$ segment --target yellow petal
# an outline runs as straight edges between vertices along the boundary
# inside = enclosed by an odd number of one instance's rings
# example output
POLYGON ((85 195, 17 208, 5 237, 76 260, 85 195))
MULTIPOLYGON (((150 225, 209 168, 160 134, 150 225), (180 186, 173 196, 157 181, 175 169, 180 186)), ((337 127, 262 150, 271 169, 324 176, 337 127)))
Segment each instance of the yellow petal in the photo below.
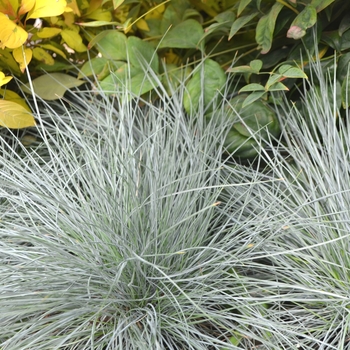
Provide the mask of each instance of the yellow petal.
POLYGON ((56 16, 60 15, 64 12, 67 5, 67 4, 66 0, 36 0, 34 8, 29 12, 26 19, 35 18, 39 18, 56 16))
POLYGON ((4 49, 6 47, 12 49, 19 47, 24 44, 28 37, 28 33, 22 28, 17 25, 12 21, 8 17, 2 13, 0 13, 0 48, 4 49))
POLYGON ((23 73, 30 62, 32 58, 32 51, 30 48, 26 48, 22 49, 22 47, 20 47, 13 50, 12 54, 15 60, 19 63, 21 72, 23 73))
POLYGON ((7 78, 3 72, 0 72, 0 86, 7 84, 10 80, 12 80, 13 77, 8 76, 7 78))

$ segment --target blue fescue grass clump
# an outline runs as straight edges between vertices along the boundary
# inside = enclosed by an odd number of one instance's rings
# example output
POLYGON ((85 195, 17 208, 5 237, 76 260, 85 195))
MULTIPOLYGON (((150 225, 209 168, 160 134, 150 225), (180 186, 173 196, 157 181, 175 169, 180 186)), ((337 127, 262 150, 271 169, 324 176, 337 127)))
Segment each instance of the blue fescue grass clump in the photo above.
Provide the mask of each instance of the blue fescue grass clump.
POLYGON ((181 85, 170 97, 160 89, 158 103, 130 99, 128 88, 117 92, 114 99, 88 92, 73 95, 74 102, 54 102, 41 108, 38 114, 38 147, 29 149, 18 140, 18 148, 11 147, 2 139, 2 156, 0 160, 1 200, 0 240, 1 244, 0 325, 0 346, 2 350, 33 349, 235 349, 234 343, 259 344, 264 338, 279 337, 279 331, 266 328, 261 318, 266 309, 264 294, 265 282, 256 274, 259 270, 253 256, 262 248, 251 245, 252 237, 260 233, 249 228, 251 217, 245 214, 245 206, 254 187, 262 181, 276 181, 272 178, 252 172, 241 166, 231 167, 222 160, 223 142, 229 125, 223 116, 223 104, 214 104, 218 117, 207 123, 203 111, 187 116, 181 107, 185 86, 181 85))
POLYGON ((292 349, 349 349, 349 301, 350 169, 348 112, 343 120, 335 103, 337 90, 317 62, 312 68, 311 86, 304 86, 302 108, 285 101, 277 109, 283 129, 283 139, 260 140, 258 133, 252 134, 256 141, 270 144, 270 152, 262 151, 254 166, 244 166, 223 157, 225 136, 232 124, 225 101, 214 100, 210 109, 213 118, 206 119, 204 106, 190 116, 184 113, 182 103, 186 88, 182 81, 170 95, 157 84, 157 102, 130 98, 130 89, 123 88, 112 98, 90 91, 72 94, 73 100, 43 104, 38 113, 37 146, 27 147, 15 136, 12 145, 1 137, 0 186, 0 350, 143 349, 179 350, 186 349, 263 349, 269 350, 292 349))

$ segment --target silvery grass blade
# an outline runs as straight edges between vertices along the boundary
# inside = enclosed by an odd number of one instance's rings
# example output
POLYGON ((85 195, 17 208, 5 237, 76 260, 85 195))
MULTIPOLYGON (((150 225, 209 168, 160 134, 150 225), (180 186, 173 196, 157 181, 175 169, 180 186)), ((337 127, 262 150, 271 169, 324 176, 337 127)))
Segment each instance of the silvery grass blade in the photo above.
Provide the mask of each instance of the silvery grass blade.
POLYGON ((350 345, 350 299, 349 295, 350 285, 350 162, 349 111, 342 111, 337 103, 336 72, 324 71, 320 62, 311 62, 310 82, 305 84, 301 92, 303 98, 300 105, 284 102, 279 110, 284 139, 275 146, 271 143, 273 156, 263 155, 267 164, 267 170, 271 176, 285 179, 277 184, 260 187, 260 193, 253 193, 252 200, 255 204, 252 208, 264 210, 268 205, 271 220, 265 226, 273 237, 264 247, 266 251, 265 257, 272 266, 270 272, 279 277, 280 296, 285 294, 288 283, 290 291, 277 312, 268 311, 267 317, 273 325, 283 319, 286 325, 303 325, 305 331, 298 343, 301 349, 348 349, 350 345))
POLYGON ((271 219, 271 214, 260 207, 258 212, 252 207, 260 201, 251 202, 252 193, 261 191, 260 187, 279 180, 239 165, 229 166, 222 156, 224 139, 230 125, 225 116, 225 109, 218 99, 212 106, 218 117, 206 122, 203 105, 194 115, 186 115, 181 105, 186 88, 183 82, 168 95, 159 81, 157 87, 158 101, 153 103, 141 98, 131 98, 129 87, 121 87, 111 99, 100 90, 98 95, 93 91, 72 94, 74 101, 52 102, 41 107, 37 114, 39 146, 28 149, 18 141, 18 150, 11 147, 3 140, 3 154, 0 160, 1 198, 0 237, 1 280, 0 287, 0 346, 2 350, 47 349, 221 349, 254 348, 263 344, 267 349, 280 349, 283 344, 295 345, 301 330, 266 321, 265 316, 280 294, 275 274, 255 258, 264 255, 271 239, 263 223, 260 227, 257 223, 271 219))

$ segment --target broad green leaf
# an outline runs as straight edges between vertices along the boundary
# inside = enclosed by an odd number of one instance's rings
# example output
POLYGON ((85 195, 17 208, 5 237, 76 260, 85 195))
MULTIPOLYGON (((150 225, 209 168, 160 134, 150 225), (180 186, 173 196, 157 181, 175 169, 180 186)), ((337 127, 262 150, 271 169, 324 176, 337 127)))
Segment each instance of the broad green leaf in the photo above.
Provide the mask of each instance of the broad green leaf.
POLYGON ((183 22, 186 10, 190 8, 190 4, 188 0, 172 0, 170 4, 166 9, 162 17, 161 28, 162 33, 164 33, 168 31, 172 26, 176 26, 181 23, 183 22))
POLYGON ((327 7, 336 0, 312 0, 310 5, 316 8, 317 12, 319 12, 326 8, 327 7))
POLYGON ((15 49, 14 49, 12 53, 14 58, 15 59, 18 64, 19 62, 20 69, 22 73, 26 70, 25 69, 30 62, 32 58, 33 54, 32 50, 29 48, 24 48, 20 47, 15 49))
POLYGON ((27 16, 26 20, 30 19, 31 18, 33 19, 45 17, 49 17, 61 15, 64 11, 67 5, 67 4, 66 0, 36 0, 35 3, 34 8, 31 9, 27 16))
POLYGON ((108 94, 114 94, 120 91, 121 86, 125 86, 131 93, 138 97, 145 93, 150 91, 158 86, 158 80, 154 79, 152 75, 145 75, 144 71, 140 68, 131 67, 125 64, 116 71, 108 76, 100 82, 100 87, 108 94))
POLYGON ((97 79, 100 80, 104 78, 110 73, 109 64, 109 60, 106 59, 102 57, 96 57, 91 59, 90 59, 86 62, 84 64, 81 69, 81 70, 78 75, 78 78, 91 77, 95 75, 96 75, 97 79))
POLYGON ((114 60, 127 60, 126 43, 127 40, 126 35, 115 30, 103 31, 99 34, 90 42, 88 47, 91 48, 96 44, 100 53, 104 58, 114 60))
MULTIPOLYGON (((74 87, 78 87, 86 82, 73 77, 67 74, 61 73, 52 73, 43 75, 33 80, 32 81, 34 92, 40 97, 45 100, 55 100, 63 97, 64 93, 68 90, 74 87)), ((31 94, 30 86, 28 82, 23 89, 24 92, 31 94)))
POLYGON ((19 129, 28 127, 35 126, 35 120, 32 114, 25 108, 21 105, 15 102, 6 100, 0 100, 0 125, 12 129, 19 129))
POLYGON ((228 40, 230 40, 237 32, 254 18, 258 13, 259 12, 255 12, 255 13, 237 18, 232 24, 229 35, 228 40))
POLYGON ((290 78, 301 78, 305 79, 309 78, 307 76, 302 69, 295 67, 294 67, 290 65, 286 64, 281 66, 280 66, 278 71, 283 77, 290 78))
POLYGON ((256 60, 252 60, 250 63, 250 67, 251 67, 254 73, 258 74, 261 68, 262 68, 263 62, 261 60, 257 59, 256 60))
POLYGON ((238 17, 250 3, 253 0, 240 0, 239 3, 238 9, 237 12, 238 17))
POLYGON ((0 48, 5 49, 6 47, 12 49, 19 47, 27 41, 28 35, 26 31, 11 20, 4 14, 0 12, 0 48))
POLYGON ((249 137, 251 136, 251 132, 259 132, 260 136, 264 138, 268 136, 268 133, 265 127, 266 127, 272 135, 277 136, 280 130, 278 120, 275 111, 266 103, 260 99, 258 99, 248 105, 244 106, 245 99, 242 106, 242 100, 245 96, 238 96, 230 101, 230 102, 236 110, 242 120, 234 124, 233 127, 242 135, 249 137), (238 101, 235 106, 235 100, 238 101))
POLYGON ((53 57, 45 50, 40 47, 35 47, 32 52, 34 58, 39 61, 45 64, 49 65, 53 65, 54 63, 55 62, 53 57))
POLYGON ((252 83, 245 86, 239 90, 240 94, 242 92, 249 92, 260 91, 264 91, 265 93, 265 87, 260 84, 254 83, 252 83))
POLYGON ((149 65, 155 73, 159 71, 159 59, 158 55, 155 50, 151 44, 138 38, 134 36, 130 36, 127 40, 127 45, 128 57, 129 61, 132 66, 141 68, 143 69, 149 65))
POLYGON ((190 114, 193 110, 197 110, 199 106, 201 96, 204 96, 204 107, 208 106, 209 104, 217 94, 223 87, 226 81, 226 76, 222 68, 217 62, 207 58, 202 66, 197 67, 197 70, 189 81, 186 86, 187 92, 184 97, 184 106, 186 111, 190 114))
POLYGON ((161 48, 195 48, 193 49, 199 48, 199 43, 204 33, 202 26, 201 26, 197 20, 189 19, 184 21, 178 25, 172 28, 166 33, 159 46, 161 48))
POLYGON ((310 5, 308 5, 304 7, 304 8, 297 16, 293 21, 291 25, 291 27, 295 26, 299 27, 304 30, 305 30, 311 27, 316 23, 317 19, 317 15, 316 8, 310 5))
POLYGON ((263 54, 267 53, 270 49, 272 44, 273 35, 277 17, 284 5, 280 3, 275 3, 268 14, 260 18, 256 28, 256 41, 261 48, 261 53, 263 54))

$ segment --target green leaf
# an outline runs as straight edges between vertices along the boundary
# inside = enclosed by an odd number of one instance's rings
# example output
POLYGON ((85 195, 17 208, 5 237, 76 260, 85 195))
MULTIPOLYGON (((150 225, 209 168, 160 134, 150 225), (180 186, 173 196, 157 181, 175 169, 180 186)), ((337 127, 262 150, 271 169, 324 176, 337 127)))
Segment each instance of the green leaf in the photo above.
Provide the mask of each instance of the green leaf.
POLYGON ((250 62, 250 66, 252 69, 254 73, 258 74, 261 68, 262 68, 263 62, 261 60, 257 59, 258 60, 253 60, 250 62))
POLYGON ((315 6, 307 5, 297 16, 292 23, 291 26, 296 26, 302 29, 303 30, 305 30, 311 27, 316 23, 317 19, 317 14, 315 6))
POLYGON ((342 19, 339 26, 338 32, 341 37, 345 31, 346 32, 349 28, 350 30, 350 14, 346 14, 342 19))
MULTIPOLYGON (((151 75, 145 75, 144 70, 138 67, 129 66, 128 64, 125 64, 116 71, 108 76, 100 82, 101 88, 108 94, 114 94, 118 91, 123 90, 122 86, 124 86, 133 94, 138 97, 145 93, 150 91, 157 87, 159 79, 157 80, 151 75)), ((130 97, 134 97, 131 94, 130 97)))
POLYGON ((279 3, 275 3, 268 14, 260 18, 256 28, 256 41, 261 48, 261 53, 263 54, 267 53, 270 49, 272 44, 273 35, 277 17, 279 13, 283 8, 283 4, 279 3))
POLYGON ((289 91, 289 88, 287 86, 280 82, 278 82, 270 86, 268 90, 269 92, 276 91, 289 91))
POLYGON ((301 78, 305 79, 309 78, 307 76, 302 69, 286 64, 279 67, 279 72, 283 77, 290 78, 301 78))
POLYGON ((254 73, 253 69, 249 66, 245 65, 245 66, 234 67, 230 68, 227 69, 227 72, 234 73, 234 74, 239 73, 245 74, 246 73, 254 73))
POLYGON ((199 22, 193 19, 188 19, 168 31, 160 43, 159 48, 192 48, 196 49, 199 48, 199 43, 201 39, 204 34, 204 31, 202 27, 199 22))
POLYGON ((348 75, 349 66, 350 60, 350 52, 348 52, 346 53, 341 55, 338 61, 337 70, 336 69, 337 78, 339 81, 343 81, 348 75))
POLYGON ((243 27, 253 19, 258 13, 259 12, 255 12, 255 13, 237 18, 233 23, 231 27, 228 39, 229 40, 243 27))
POLYGON ((243 108, 248 106, 257 100, 258 100, 264 96, 266 92, 264 91, 260 91, 258 92, 254 92, 248 95, 245 99, 242 106, 243 108))
POLYGON ((128 58, 130 63, 133 67, 141 68, 145 69, 145 67, 149 65, 151 69, 155 72, 159 72, 159 59, 158 55, 152 45, 148 42, 144 41, 139 38, 134 36, 130 36, 127 41, 128 58))
POLYGON ((240 94, 242 92, 249 92, 260 91, 264 91, 265 93, 265 87, 263 85, 255 83, 252 83, 245 86, 239 90, 240 94))
POLYGON ((127 38, 124 34, 119 32, 115 30, 109 31, 103 31, 99 34, 89 43, 88 48, 92 48, 96 44, 103 58, 115 60, 127 60, 126 45, 127 38))
POLYGON ((78 75, 78 78, 91 77, 95 75, 96 75, 97 79, 100 80, 107 76, 110 72, 109 65, 109 60, 106 59, 102 57, 95 57, 84 63, 84 64, 81 69, 81 70, 78 75))
POLYGON ((297 40, 305 36, 306 32, 305 30, 297 26, 291 26, 288 31, 287 34, 287 38, 291 38, 295 40, 297 40))
POLYGON ((15 102, 6 100, 0 100, 0 125, 7 128, 14 129, 19 129, 34 126, 36 125, 35 120, 32 114, 25 108, 21 105, 15 102))
POLYGON ((237 12, 238 17, 250 3, 253 0, 240 0, 239 3, 238 9, 237 12))
MULTIPOLYGON (((40 97, 45 100, 55 100, 63 97, 64 93, 69 89, 80 86, 86 82, 73 77, 67 74, 61 73, 52 73, 43 75, 33 80, 32 81, 34 92, 40 97)), ((23 88, 24 92, 31 94, 30 86, 28 82, 23 88)))
POLYGON ((282 75, 280 74, 272 73, 269 78, 265 85, 265 90, 268 91, 269 91, 269 88, 273 85, 278 82, 282 79, 282 75))
POLYGON ((226 76, 222 68, 217 62, 210 59, 204 61, 203 66, 199 66, 197 70, 189 81, 186 86, 187 92, 184 97, 184 106, 186 111, 190 114, 193 110, 197 110, 199 106, 201 96, 204 96, 204 106, 206 107, 213 99, 217 95, 217 91, 222 89, 226 81, 226 76))
POLYGON ((332 3, 335 1, 333 0, 312 0, 311 4, 310 5, 316 8, 316 11, 319 12, 323 10, 323 9, 327 7, 332 3))

